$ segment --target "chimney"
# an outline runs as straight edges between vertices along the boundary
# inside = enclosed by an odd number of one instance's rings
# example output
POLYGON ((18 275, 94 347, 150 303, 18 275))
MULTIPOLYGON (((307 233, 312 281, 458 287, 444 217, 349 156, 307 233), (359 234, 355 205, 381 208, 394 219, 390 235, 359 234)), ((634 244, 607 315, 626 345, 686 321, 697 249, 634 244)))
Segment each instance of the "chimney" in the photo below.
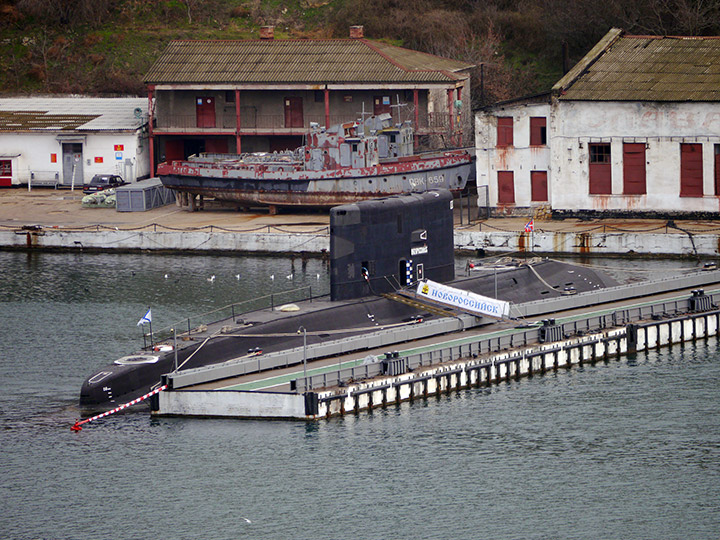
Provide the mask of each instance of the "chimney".
POLYGON ((274 26, 261 26, 260 31, 260 39, 267 40, 273 40, 274 38, 274 26))
POLYGON ((350 26, 350 38, 353 39, 360 39, 364 38, 364 27, 361 25, 358 25, 354 26, 350 26))

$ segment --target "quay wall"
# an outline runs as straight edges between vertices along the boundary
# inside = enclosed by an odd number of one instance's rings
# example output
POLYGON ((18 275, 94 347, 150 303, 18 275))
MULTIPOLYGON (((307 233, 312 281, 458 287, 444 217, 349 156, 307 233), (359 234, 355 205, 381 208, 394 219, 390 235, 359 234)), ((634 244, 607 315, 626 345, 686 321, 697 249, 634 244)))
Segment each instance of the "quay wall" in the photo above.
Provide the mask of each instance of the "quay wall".
MULTIPOLYGON (((496 346, 488 339, 492 351, 483 353, 483 343, 477 342, 430 353, 439 353, 442 361, 418 366, 396 375, 378 376, 368 380, 348 383, 328 389, 311 390, 304 394, 277 394, 269 392, 209 391, 178 390, 161 392, 153 414, 164 416, 227 416, 245 418, 274 418, 310 420, 357 413, 367 410, 463 389, 486 386, 554 370, 618 358, 624 355, 717 335, 720 324, 720 309, 706 312, 677 315, 670 319, 660 316, 619 326, 602 328, 595 331, 581 331, 570 337, 547 343, 512 345, 513 337, 509 336, 511 347, 506 347, 508 336, 503 340, 498 337, 496 346), (243 406, 248 400, 252 406, 243 406)), ((604 316, 596 322, 603 327, 608 319, 604 316)))
MULTIPOLYGON (((285 254, 301 252, 317 254, 329 252, 330 240, 327 228, 312 232, 291 230, 278 232, 271 230, 232 232, 211 227, 204 231, 130 230, 115 230, 105 227, 90 230, 72 231, 50 228, 34 230, 0 230, 0 249, 13 250, 85 250, 102 251, 109 250, 157 252, 203 252, 214 253, 233 252, 275 254, 285 254)), ((674 233, 592 232, 568 232, 548 231, 531 233, 493 230, 473 230, 460 228, 454 231, 454 244, 457 251, 475 253, 489 253, 532 252, 538 254, 621 255, 633 255, 685 257, 712 257, 720 255, 720 235, 711 233, 699 234, 674 233)))

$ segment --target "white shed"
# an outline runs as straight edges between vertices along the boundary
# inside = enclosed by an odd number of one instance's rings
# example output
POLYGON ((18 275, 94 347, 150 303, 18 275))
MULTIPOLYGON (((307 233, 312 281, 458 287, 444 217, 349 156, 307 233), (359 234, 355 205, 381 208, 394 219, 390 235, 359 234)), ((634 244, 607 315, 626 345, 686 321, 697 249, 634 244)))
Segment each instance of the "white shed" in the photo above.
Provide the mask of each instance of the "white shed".
POLYGON ((621 30, 612 29, 548 94, 497 104, 476 114, 478 186, 487 186, 490 204, 500 214, 528 214, 541 204, 550 205, 554 216, 685 216, 714 217, 720 210, 720 41, 717 37, 625 36, 621 30), (527 144, 532 135, 533 118, 547 121, 545 145, 540 149, 527 144), (537 200, 538 170, 547 164, 547 202, 537 200))
POLYGON ((74 96, 70 97, 34 97, 0 98, 0 186, 26 184, 39 185, 81 186, 96 174, 106 173, 117 174, 131 182, 149 176, 150 166, 147 136, 147 98, 101 98, 74 96))

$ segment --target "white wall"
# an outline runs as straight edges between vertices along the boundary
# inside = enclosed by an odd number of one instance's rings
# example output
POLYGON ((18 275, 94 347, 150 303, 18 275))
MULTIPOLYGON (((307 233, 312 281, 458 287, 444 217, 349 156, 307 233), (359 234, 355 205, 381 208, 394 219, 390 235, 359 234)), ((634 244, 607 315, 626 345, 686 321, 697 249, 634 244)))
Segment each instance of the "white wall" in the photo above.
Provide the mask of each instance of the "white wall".
POLYGON ((714 144, 720 144, 720 103, 710 103, 569 102, 560 101, 554 107, 549 127, 552 169, 550 177, 553 210, 607 210, 629 211, 716 212, 720 209, 714 186, 714 144), (699 143, 703 145, 703 197, 680 197, 680 143, 699 143), (646 144, 646 195, 623 195, 623 142, 646 144), (589 157, 588 144, 592 142, 609 142, 611 146, 612 195, 589 195, 589 157))
MULTIPOLYGON (((83 144, 83 180, 77 183, 88 182, 94 174, 107 173, 119 174, 128 181, 136 181, 137 177, 149 176, 150 168, 147 139, 141 138, 139 132, 129 133, 104 133, 88 133, 83 144), (130 174, 126 177, 125 158, 129 158, 134 161, 130 174), (115 145, 123 145, 122 160, 116 160, 115 145), (96 163, 95 158, 102 158, 102 163, 96 163)), ((35 172, 37 177, 48 178, 57 173, 61 183, 63 176, 63 163, 62 144, 57 139, 57 133, 1 133, 0 138, 0 154, 21 154, 13 162, 13 185, 27 184, 31 177, 31 172, 35 172), (51 154, 56 154, 56 162, 52 163, 51 154)))
POLYGON ((528 207, 547 204, 552 201, 553 193, 551 186, 550 157, 550 146, 530 147, 530 117, 545 117, 547 121, 547 135, 549 143, 550 131, 550 104, 521 104, 498 108, 490 112, 479 112, 476 116, 475 122, 477 186, 489 186, 489 205, 496 208, 498 203, 497 182, 497 171, 514 171, 515 207, 528 207), (531 203, 531 171, 548 171, 548 203, 531 203), (497 117, 513 117, 513 147, 497 148, 497 117))

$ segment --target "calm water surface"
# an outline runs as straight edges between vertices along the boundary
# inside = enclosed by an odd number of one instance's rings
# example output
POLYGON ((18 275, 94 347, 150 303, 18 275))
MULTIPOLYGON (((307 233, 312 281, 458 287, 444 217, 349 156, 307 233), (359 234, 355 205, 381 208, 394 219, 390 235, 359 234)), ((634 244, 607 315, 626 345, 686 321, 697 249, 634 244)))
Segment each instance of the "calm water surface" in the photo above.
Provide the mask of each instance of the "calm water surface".
MULTIPOLYGON (((312 423, 174 419, 151 419, 145 410, 114 416, 89 424, 78 434, 68 429, 79 415, 75 405, 83 378, 102 364, 136 348, 143 338, 135 323, 151 305, 154 325, 162 327, 193 313, 210 310, 234 301, 310 284, 315 294, 328 291, 327 269, 322 262, 266 258, 0 253, 0 336, 0 448, 0 539, 91 539, 382 538, 613 539, 646 538, 708 539, 720 536, 720 356, 716 339, 477 390, 470 390, 361 415, 312 423)), ((649 262, 602 261, 625 280, 640 273, 619 270, 648 267, 649 262)), ((693 264, 668 262, 665 270, 693 264)))

